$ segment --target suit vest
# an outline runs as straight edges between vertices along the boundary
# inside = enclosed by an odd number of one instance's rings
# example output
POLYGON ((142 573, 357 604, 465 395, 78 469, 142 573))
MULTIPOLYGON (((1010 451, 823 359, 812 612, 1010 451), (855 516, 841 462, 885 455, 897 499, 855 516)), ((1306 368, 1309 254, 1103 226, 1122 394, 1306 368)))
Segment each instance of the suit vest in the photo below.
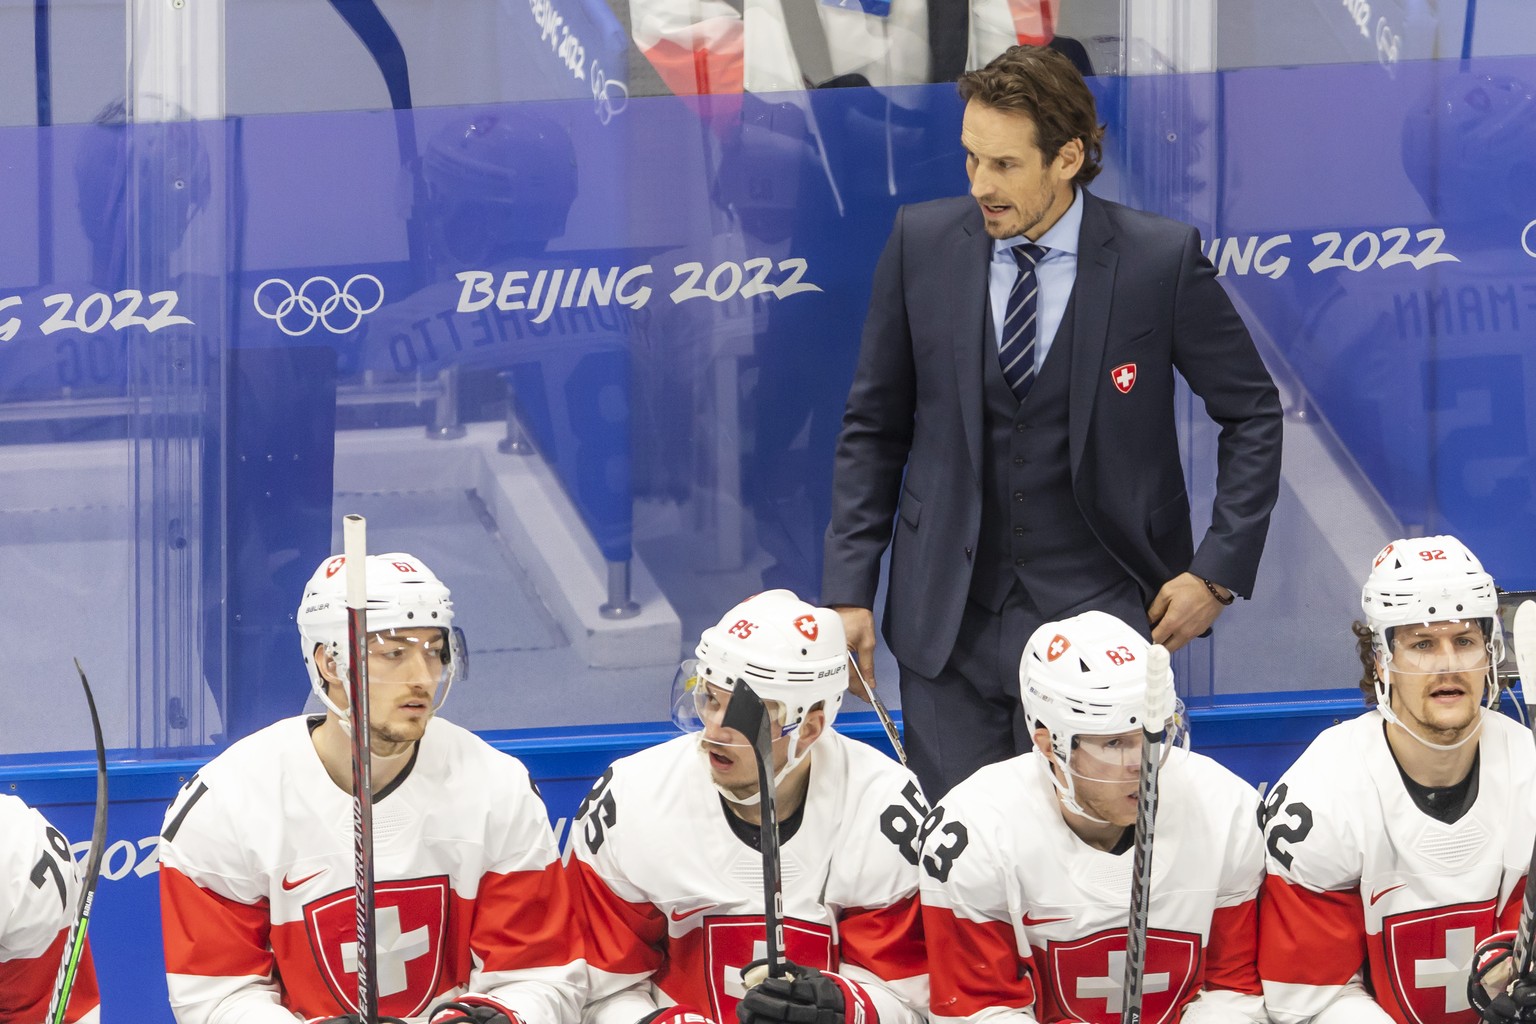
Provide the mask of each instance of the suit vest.
POLYGON ((969 598, 995 612, 1000 608, 1016 580, 1047 620, 1127 577, 1126 571, 1098 539, 1078 507, 1072 488, 1067 411, 1076 295, 1075 287, 1057 333, 1025 402, 1018 402, 1002 375, 991 317, 985 318, 983 349, 983 447, 982 516, 969 598))

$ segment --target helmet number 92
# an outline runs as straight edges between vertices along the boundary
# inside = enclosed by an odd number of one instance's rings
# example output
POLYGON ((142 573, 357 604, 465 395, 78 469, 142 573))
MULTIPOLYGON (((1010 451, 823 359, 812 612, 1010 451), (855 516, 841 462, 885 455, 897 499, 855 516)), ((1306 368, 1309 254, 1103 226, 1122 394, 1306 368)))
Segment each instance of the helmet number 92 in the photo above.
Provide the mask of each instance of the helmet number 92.
POLYGON ((1427 549, 1419 552, 1421 560, 1428 561, 1446 560, 1446 556, 1443 549, 1427 549))

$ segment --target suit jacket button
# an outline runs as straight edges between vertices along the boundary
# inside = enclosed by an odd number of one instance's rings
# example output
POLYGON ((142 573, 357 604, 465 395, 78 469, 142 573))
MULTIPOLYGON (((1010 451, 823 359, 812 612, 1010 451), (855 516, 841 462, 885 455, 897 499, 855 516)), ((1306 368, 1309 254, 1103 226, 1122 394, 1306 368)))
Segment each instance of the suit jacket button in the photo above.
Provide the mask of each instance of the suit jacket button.
POLYGON ((972 549, 970 546, 966 546, 964 549, 965 556, 970 559, 972 555, 972 549))
POLYGON ((1015 502, 1022 502, 1025 500, 1025 496, 1024 492, 1020 491, 1016 491, 1013 495, 1015 502))

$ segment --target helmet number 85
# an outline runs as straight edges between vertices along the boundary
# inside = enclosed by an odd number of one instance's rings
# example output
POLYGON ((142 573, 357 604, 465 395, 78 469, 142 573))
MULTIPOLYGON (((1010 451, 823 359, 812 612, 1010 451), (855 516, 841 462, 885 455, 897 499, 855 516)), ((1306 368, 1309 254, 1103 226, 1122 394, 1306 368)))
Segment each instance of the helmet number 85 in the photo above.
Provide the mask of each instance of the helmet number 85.
POLYGON ((742 619, 733 624, 728 630, 729 633, 743 640, 748 639, 756 628, 756 625, 748 620, 742 619))

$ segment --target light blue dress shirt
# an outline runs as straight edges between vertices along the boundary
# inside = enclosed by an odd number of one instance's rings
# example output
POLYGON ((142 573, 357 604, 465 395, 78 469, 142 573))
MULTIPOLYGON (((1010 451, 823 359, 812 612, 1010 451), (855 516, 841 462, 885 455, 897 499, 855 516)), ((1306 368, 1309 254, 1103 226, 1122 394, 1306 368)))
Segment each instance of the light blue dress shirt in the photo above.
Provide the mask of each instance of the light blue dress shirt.
MULTIPOLYGON (((1083 207, 1081 192, 1074 187, 1074 199, 1066 212, 1035 243, 1051 250, 1035 267, 1040 291, 1037 297, 1038 334, 1034 354, 1037 373, 1048 354, 1064 315, 1075 282, 1078 245, 1083 207)), ((993 254, 989 269, 989 299, 995 337, 1000 347, 1008 295, 1017 277, 1018 265, 1011 251, 1013 246, 1030 240, 1022 235, 993 241, 993 254)))

